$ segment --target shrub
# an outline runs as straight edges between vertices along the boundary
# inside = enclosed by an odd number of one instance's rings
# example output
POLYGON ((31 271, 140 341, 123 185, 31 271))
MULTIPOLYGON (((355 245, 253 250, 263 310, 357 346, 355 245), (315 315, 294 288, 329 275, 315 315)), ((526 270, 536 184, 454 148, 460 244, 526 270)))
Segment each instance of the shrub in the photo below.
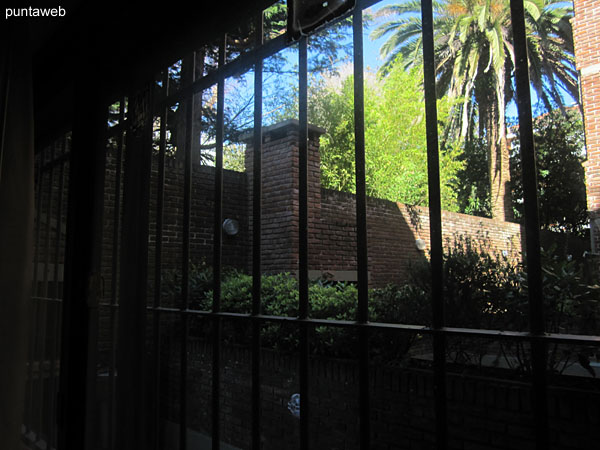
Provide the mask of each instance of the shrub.
POLYGON ((557 255, 554 246, 547 251, 542 251, 543 261, 543 289, 546 311, 547 332, 556 333, 585 334, 598 335, 598 309, 600 297, 600 286, 588 283, 584 274, 584 268, 582 263, 571 258, 564 258, 557 255))
POLYGON ((444 292, 446 323, 450 326, 507 330, 524 330, 527 325, 526 308, 527 304, 523 289, 524 276, 521 263, 511 256, 492 252, 485 240, 476 241, 470 237, 459 236, 448 246, 444 256, 444 292))
MULTIPOLYGON (((528 330, 528 305, 526 273, 521 263, 511 256, 493 253, 484 240, 457 237, 444 253, 444 296, 447 326, 504 330, 528 330)), ((543 290, 545 299, 547 332, 598 334, 600 286, 586 282, 582 264, 557 256, 553 248, 543 252, 543 290)), ((431 276, 429 263, 412 266, 408 282, 404 286, 393 285, 369 290, 369 316, 371 321, 425 325, 431 324, 431 276)), ((356 317, 357 290, 354 284, 321 279, 309 285, 309 314, 311 318, 354 321, 356 317)), ((507 365, 521 371, 529 371, 529 354, 523 344, 452 338, 447 345, 449 361, 481 365, 483 355, 496 354, 504 359, 507 365)), ((266 315, 294 317, 298 315, 298 281, 288 273, 262 276, 262 313, 266 315)), ((348 358, 356 357, 356 332, 331 325, 311 327, 311 350, 314 354, 348 358)), ((236 270, 224 270, 221 286, 221 310, 234 313, 249 314, 252 308, 252 277, 236 270)), ((373 357, 387 360, 403 360, 420 334, 415 333, 396 333, 392 339, 390 334, 375 332, 371 334, 370 346, 373 357)), ((190 276, 191 307, 207 311, 212 309, 212 269, 205 264, 191 265, 190 276)), ((294 352, 298 350, 299 328, 266 321, 262 324, 261 335, 263 345, 280 351, 294 352)), ((549 369, 560 372, 576 361, 585 366, 588 355, 586 348, 564 349, 557 346, 549 349, 549 369)), ((248 344, 249 328, 245 321, 224 321, 226 327, 223 336, 225 342, 243 345, 248 344)), ((163 281, 163 296, 172 299, 179 298, 181 281, 177 273, 169 272, 163 281)), ((193 335, 207 337, 207 327, 190 330, 193 335)))
MULTIPOLYGON (((356 288, 352 285, 329 286, 314 282, 309 288, 310 316, 317 319, 354 320, 357 295, 356 288)), ((263 275, 261 281, 261 291, 262 313, 266 315, 272 315, 294 317, 298 316, 298 285, 297 280, 287 273, 272 275, 263 275)), ((221 291, 222 309, 229 312, 250 313, 252 302, 252 277, 241 273, 235 273, 223 280, 221 291)), ((312 339, 314 353, 325 354, 338 357, 343 356, 351 356, 348 352, 348 343, 342 330, 332 327, 315 327, 312 339)), ((283 351, 296 351, 298 344, 298 338, 297 329, 284 330, 279 324, 266 324, 261 333, 263 345, 283 351)), ((212 293, 207 291, 207 297, 211 297, 212 293)))
MULTIPOLYGON (((203 260, 198 263, 191 263, 189 267, 189 286, 190 298, 192 305, 196 306, 195 302, 205 297, 207 291, 212 288, 213 275, 211 266, 207 265, 206 262, 203 260)), ((163 273, 161 281, 161 292, 163 300, 163 304, 168 304, 177 306, 181 300, 181 291, 182 283, 181 268, 167 270, 163 273)))

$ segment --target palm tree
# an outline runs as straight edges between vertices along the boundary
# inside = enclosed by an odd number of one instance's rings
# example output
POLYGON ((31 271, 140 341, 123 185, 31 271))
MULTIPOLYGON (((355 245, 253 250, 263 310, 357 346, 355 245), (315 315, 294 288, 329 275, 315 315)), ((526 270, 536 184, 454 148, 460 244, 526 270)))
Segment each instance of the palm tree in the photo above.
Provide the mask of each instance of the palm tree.
MULTIPOLYGON (((514 97, 513 77, 515 61, 512 37, 509 0, 433 0, 434 16, 437 92, 438 96, 447 95, 456 101, 447 129, 446 139, 457 139, 461 142, 477 137, 487 144, 492 216, 508 220, 512 218, 509 182, 508 152, 505 114, 506 106, 514 97)), ((554 105, 564 108, 562 92, 568 92, 573 99, 578 97, 577 73, 574 64, 572 32, 569 21, 573 11, 560 0, 524 0, 528 33, 529 68, 531 84, 541 102, 550 110, 554 105)), ((422 33, 419 0, 409 0, 404 3, 385 7, 377 14, 388 19, 373 31, 372 39, 390 35, 379 51, 386 59, 381 71, 384 75, 400 57, 406 67, 422 64, 422 33)))

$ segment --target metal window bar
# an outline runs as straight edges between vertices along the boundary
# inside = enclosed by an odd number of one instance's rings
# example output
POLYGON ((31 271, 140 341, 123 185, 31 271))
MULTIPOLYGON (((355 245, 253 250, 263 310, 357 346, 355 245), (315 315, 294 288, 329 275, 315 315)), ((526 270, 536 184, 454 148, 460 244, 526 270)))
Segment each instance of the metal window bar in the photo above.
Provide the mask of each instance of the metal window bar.
MULTIPOLYGON (((52 196, 54 177, 54 166, 51 166, 48 170, 48 196, 46 220, 44 250, 43 275, 42 294, 44 297, 48 297, 49 291, 49 260, 50 244, 51 220, 53 205, 53 194, 52 196)), ((55 144, 50 146, 50 160, 54 160, 55 154, 55 144)))
MULTIPOLYGON (((219 72, 217 87, 217 112, 216 135, 216 157, 215 190, 214 228, 213 243, 213 299, 212 308, 213 312, 220 312, 221 304, 221 272, 222 240, 222 195, 224 123, 224 99, 225 77, 219 72)), ((212 337, 213 341, 212 358, 212 448, 216 450, 220 449, 220 413, 221 347, 222 324, 219 317, 215 317, 212 323, 212 337)), ((226 51, 227 35, 224 34, 220 42, 218 61, 218 69, 222 68, 225 64, 226 58, 226 51)))
MULTIPOLYGON (((65 184, 64 182, 65 170, 64 171, 65 162, 64 161, 59 165, 58 184, 58 191, 56 221, 56 229, 54 247, 54 270, 53 277, 54 283, 53 287, 52 298, 59 301, 54 307, 54 316, 52 320, 52 328, 50 339, 53 339, 53 344, 51 348, 49 386, 51 390, 49 398, 49 418, 55 419, 56 404, 57 380, 55 373, 57 368, 56 363, 56 359, 60 351, 60 345, 59 341, 60 331, 61 306, 60 299, 61 293, 59 289, 59 277, 61 274, 59 270, 61 244, 62 240, 62 222, 64 201, 63 197, 65 184)), ((49 448, 56 446, 56 433, 55 422, 53 419, 49 426, 48 439, 49 448)), ((60 140, 61 152, 61 156, 66 155, 66 135, 60 140)))
MULTIPOLYGON (((185 129, 184 166, 183 228, 182 261, 182 275, 181 298, 181 328, 182 336, 181 341, 180 364, 180 412, 179 445, 180 450, 186 450, 187 446, 187 363, 189 324, 187 311, 189 304, 190 232, 191 216, 192 176, 193 116, 194 107, 193 96, 189 96, 185 102, 185 129)), ((195 75, 195 53, 183 61, 183 75, 185 85, 193 82, 195 75)))
MULTIPOLYGON (((39 402, 37 418, 38 441, 48 439, 47 430, 44 421, 48 412, 44 407, 44 388, 47 334, 48 306, 48 301, 40 301, 39 308, 39 329, 38 333, 39 351, 37 359, 38 361, 38 376, 37 397, 39 402)), ((48 298, 49 294, 50 246, 51 225, 53 209, 54 173, 54 165, 49 168, 47 175, 47 184, 48 199, 46 206, 46 221, 44 234, 43 265, 43 270, 41 290, 41 296, 48 298)), ((50 146, 49 155, 50 161, 54 160, 56 143, 54 143, 50 146)))
MULTIPOLYGON (((58 186, 56 212, 56 232, 54 236, 54 265, 53 276, 54 284, 52 288, 52 294, 48 294, 49 297, 58 298, 58 281, 59 273, 58 269, 60 246, 60 238, 62 203, 64 180, 64 171, 62 163, 58 170, 58 186)), ((58 334, 59 330, 57 326, 58 316, 56 312, 58 305, 53 305, 54 310, 50 317, 51 327, 49 337, 52 344, 49 350, 50 368, 48 388, 50 392, 48 404, 48 416, 51 420, 56 407, 52 393, 55 391, 55 377, 54 372, 56 369, 56 355, 57 351, 55 339, 58 334)), ((50 449, 54 444, 54 428, 50 422, 48 428, 48 442, 50 449)), ((60 154, 64 153, 65 149, 65 142, 64 138, 60 140, 60 154)))
POLYGON ((36 214, 35 237, 35 248, 33 274, 32 294, 37 297, 39 294, 37 279, 38 279, 38 272, 40 253, 39 249, 41 236, 40 237, 41 219, 41 214, 43 190, 42 188, 44 175, 45 171, 44 156, 46 149, 43 149, 38 156, 37 179, 37 184, 36 188, 37 192, 36 205, 36 214))
MULTIPOLYGON (((218 312, 195 310, 188 310, 189 314, 193 316, 211 318, 219 317, 228 320, 248 321, 254 319, 264 322, 269 322, 283 324, 294 324, 307 323, 310 327, 327 326, 342 328, 355 328, 367 327, 373 330, 391 330, 413 334, 417 333, 429 336, 442 333, 447 336, 466 337, 489 339, 495 339, 503 341, 522 341, 527 342, 542 341, 547 343, 600 346, 600 336, 588 335, 579 335, 555 333, 546 333, 542 335, 533 335, 529 332, 517 332, 482 329, 450 327, 444 327, 437 329, 428 326, 381 322, 360 323, 355 321, 331 319, 300 319, 288 316, 264 315, 253 316, 249 314, 225 312, 218 312)), ((181 312, 178 308, 161 307, 159 311, 172 313, 181 312)))
POLYGON ((44 384, 48 312, 48 303, 54 299, 49 299, 50 239, 53 208, 52 204, 54 188, 53 183, 55 148, 55 142, 42 151, 39 157, 40 163, 38 167, 38 201, 36 233, 35 260, 33 298, 34 303, 33 314, 33 333, 31 341, 31 353, 29 367, 30 372, 29 401, 30 408, 28 423, 31 432, 29 436, 37 442, 47 442, 48 430, 48 411, 44 402, 44 384), (44 219, 46 225, 41 227, 44 219))
POLYGON ((57 224, 55 238, 55 244, 54 251, 55 255, 54 272, 54 283, 52 297, 58 299, 61 293, 58 282, 60 274, 59 268, 62 237, 62 220, 64 204, 65 172, 65 168, 66 160, 62 157, 68 156, 67 149, 67 137, 64 135, 60 141, 61 151, 60 157, 62 161, 59 167, 59 177, 57 207, 57 224))
MULTIPOLYGON (((263 60, 258 56, 254 66, 254 119, 253 142, 253 196, 252 200, 253 222, 252 251, 252 315, 256 317, 261 314, 261 239, 262 229, 261 224, 262 216, 261 211, 262 179, 262 108, 263 60)), ((261 446, 260 432, 261 424, 261 403, 260 386, 261 372, 260 368, 261 350, 261 322, 253 319, 252 327, 252 449, 259 450, 261 446)), ((256 44, 259 49, 263 43, 263 13, 259 12, 256 23, 256 44)))
MULTIPOLYGON (((307 180, 308 174, 308 97, 307 93, 308 85, 307 36, 302 36, 299 41, 299 144, 299 223, 298 227, 299 233, 299 273, 298 277, 299 299, 299 320, 307 320, 309 311, 308 270, 308 188, 307 180)), ((300 449, 305 450, 309 448, 309 420, 310 416, 309 397, 309 330, 305 323, 301 323, 299 328, 300 336, 300 352, 299 371, 300 393, 300 449)))
POLYGON ((115 411, 116 405, 116 381, 117 347, 118 310, 119 256, 121 221, 121 206, 123 151, 125 126, 125 99, 123 96, 120 101, 119 112, 119 128, 117 131, 117 146, 115 180, 115 193, 113 210, 112 250, 111 279, 111 289, 109 309, 110 342, 111 350, 109 366, 109 403, 110 417, 108 425, 109 433, 109 441, 113 447, 115 442, 116 415, 115 411))
POLYGON ((145 341, 147 297, 147 271, 149 226, 151 158, 152 140, 152 122, 153 116, 151 110, 154 79, 147 79, 135 86, 128 100, 127 140, 125 146, 122 211, 123 210, 121 237, 119 292, 117 364, 118 371, 117 384, 117 426, 115 432, 116 448, 127 448, 143 446, 148 438, 146 431, 147 419, 150 412, 146 406, 148 402, 145 378, 145 341))
POLYGON ((57 364, 56 360, 60 349, 60 325, 62 301, 62 291, 59 286, 61 253, 65 243, 62 232, 65 186, 64 178, 65 174, 64 167, 69 161, 65 134, 40 151, 36 156, 35 170, 36 176, 35 192, 37 197, 35 203, 34 253, 33 258, 34 266, 32 284, 32 334, 30 339, 27 374, 28 385, 26 389, 25 408, 23 419, 23 432, 27 445, 37 445, 53 448, 56 444, 57 364), (57 225, 53 231, 53 224, 57 225))
POLYGON ((38 276, 40 260, 40 249, 42 213, 41 212, 42 206, 44 171, 44 161, 46 149, 42 149, 37 158, 38 162, 37 167, 36 188, 37 194, 35 212, 35 243, 34 247, 32 291, 32 331, 30 339, 27 377, 29 384, 27 387, 25 417, 25 424, 28 438, 33 439, 35 431, 33 423, 34 405, 34 374, 33 370, 36 357, 35 354, 37 335, 36 333, 38 320, 37 321, 40 294, 39 289, 38 276))
POLYGON ((33 293, 32 318, 32 331, 29 345, 28 378, 26 419, 27 436, 30 441, 35 442, 39 433, 39 429, 36 430, 34 419, 36 404, 34 373, 34 366, 37 359, 36 351, 38 335, 38 321, 40 303, 42 302, 38 279, 39 276, 41 233, 42 212, 41 214, 43 192, 44 178, 45 173, 42 169, 44 162, 44 156, 47 149, 43 149, 38 157, 39 163, 39 170, 37 178, 37 195, 35 236, 33 280, 32 295, 33 293))
MULTIPOLYGON (((511 0, 510 4, 515 54, 515 74, 517 94, 517 104, 521 145, 520 147, 523 172, 523 187, 525 222, 526 259, 529 302, 529 321, 530 333, 534 336, 543 336, 545 331, 540 242, 536 160, 534 145, 528 64, 524 6, 523 1, 511 0)), ((549 438, 547 387, 547 346, 544 340, 533 340, 531 345, 532 359, 532 393, 535 429, 536 447, 539 450, 548 448, 549 438)))
POLYGON ((432 328, 436 331, 433 335, 434 402, 435 413, 436 445, 439 450, 444 450, 447 446, 446 376, 445 359, 446 336, 442 330, 444 325, 443 269, 442 230, 439 165, 439 147, 437 127, 437 109, 436 100, 434 38, 432 0, 422 0, 421 5, 422 21, 425 99, 426 118, 427 158, 430 228, 431 254, 432 312, 432 328))
MULTIPOLYGON (((362 11, 359 0, 353 15, 354 96, 355 159, 356 205, 357 268, 358 282, 358 303, 356 321, 361 324, 367 324, 369 319, 368 308, 368 252, 366 198, 365 124, 364 117, 364 66, 363 43, 363 24, 362 11)), ((366 326, 358 328, 359 346, 359 430, 360 449, 366 450, 370 448, 370 405, 369 382, 369 330, 366 326)))
MULTIPOLYGON (((160 382, 161 366, 160 343, 161 336, 160 329, 160 323, 161 315, 159 310, 161 303, 162 279, 162 249, 164 213, 165 156, 166 157, 168 107, 164 107, 161 112, 160 119, 160 136, 158 162, 157 189, 156 207, 155 270, 153 310, 153 360, 154 366, 153 381, 154 405, 152 429, 154 430, 154 449, 159 450, 161 440, 160 429, 160 382)), ((168 70, 165 70, 163 77, 163 89, 166 97, 169 91, 169 77, 168 70)))

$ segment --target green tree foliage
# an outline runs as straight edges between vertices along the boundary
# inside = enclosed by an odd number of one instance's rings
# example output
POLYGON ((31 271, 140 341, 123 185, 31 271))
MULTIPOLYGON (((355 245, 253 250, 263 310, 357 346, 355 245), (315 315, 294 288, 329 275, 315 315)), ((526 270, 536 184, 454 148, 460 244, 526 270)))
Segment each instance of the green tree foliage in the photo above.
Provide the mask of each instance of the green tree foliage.
MULTIPOLYGON (((583 165, 584 134, 582 120, 579 111, 572 109, 564 113, 557 109, 534 119, 534 135, 537 155, 539 208, 541 225, 545 230, 566 231, 583 234, 587 223, 585 175, 583 165)), ((464 167, 458 171, 457 177, 460 181, 456 186, 459 209, 465 213, 490 217, 491 213, 489 199, 488 164, 485 141, 474 139, 465 143, 465 151, 459 158, 464 161, 464 167)), ((518 133, 511 145, 510 161, 513 198, 512 203, 515 218, 519 220, 523 217, 522 167, 519 152, 519 140, 518 133)))
MULTIPOLYGON (((434 0, 434 19, 437 87, 439 96, 447 94, 457 101, 448 122, 447 137, 468 140, 476 137, 487 144, 492 216, 510 218, 511 210, 507 188, 508 166, 508 155, 505 132, 506 128, 505 107, 515 97, 513 76, 515 63, 510 16, 510 2, 506 0, 434 0)), ((577 77, 574 62, 572 32, 569 20, 572 16, 572 9, 561 0, 524 0, 528 38, 529 69, 531 84, 540 100, 547 109, 564 103, 561 92, 567 92, 574 98, 578 98, 577 77)), ((373 37, 389 36, 380 50, 387 59, 381 71, 387 73, 398 55, 403 55, 407 67, 422 64, 422 27, 420 15, 421 1, 411 0, 381 9, 380 15, 387 20, 374 30, 373 37)))
MULTIPOLYGON (((581 115, 577 109, 570 109, 564 114, 559 110, 555 110, 538 117, 534 121, 534 139, 537 156, 537 168, 540 224, 545 229, 557 231, 566 231, 582 234, 587 223, 585 173, 583 165, 584 157, 584 133, 581 115)), ((519 140, 517 135, 511 156, 515 215, 522 218, 523 210, 522 167, 519 154, 519 140)))
POLYGON ((244 144, 233 143, 228 145, 223 148, 223 168, 229 170, 240 172, 245 172, 245 151, 246 149, 244 144))
MULTIPOLYGON (((422 70, 417 67, 409 71, 403 70, 400 63, 385 78, 379 79, 372 75, 367 77, 365 89, 365 138, 367 194, 371 196, 414 205, 426 205, 428 201, 426 145, 423 93, 421 84, 422 70)), ((322 185, 328 188, 355 193, 354 166, 354 130, 353 77, 347 76, 336 83, 331 80, 322 82, 312 89, 309 107, 309 121, 324 128, 326 132, 321 141, 321 155, 322 185)), ((457 211, 458 205, 453 186, 456 181, 456 174, 461 166, 458 156, 460 152, 456 148, 446 147, 440 154, 442 204, 444 209, 457 211)), ((449 105, 444 98, 438 101, 441 124, 446 117, 449 105)))

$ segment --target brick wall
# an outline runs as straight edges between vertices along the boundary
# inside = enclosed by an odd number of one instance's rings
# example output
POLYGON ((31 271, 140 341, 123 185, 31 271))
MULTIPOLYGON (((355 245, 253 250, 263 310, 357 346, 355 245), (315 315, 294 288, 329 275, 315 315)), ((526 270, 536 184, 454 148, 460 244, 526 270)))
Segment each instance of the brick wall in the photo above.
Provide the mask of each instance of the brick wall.
MULTIPOLYGON (((182 162, 168 158, 165 165, 165 175, 163 215, 162 262, 162 278, 172 280, 174 275, 180 277, 182 264, 184 167, 182 162)), ((214 204, 214 168, 193 163, 192 180, 190 243, 190 262, 195 265, 204 263, 212 266, 213 250, 214 204)), ((239 233, 233 237, 223 233, 222 261, 224 266, 246 270, 248 266, 248 251, 249 245, 246 186, 246 174, 225 170, 223 176, 223 219, 229 218, 239 221, 239 233)), ((102 255, 102 283, 103 303, 108 304, 112 301, 113 287, 115 283, 117 304, 119 300, 119 267, 120 249, 123 245, 119 237, 116 254, 114 250, 114 234, 115 208, 117 197, 117 159, 115 151, 109 150, 106 155, 102 255), (113 272, 113 264, 117 264, 116 277, 113 272)), ((150 190, 147 302, 151 305, 154 301, 156 242, 158 159, 153 157, 150 190)), ((113 342, 116 319, 111 307, 100 306, 99 345, 101 364, 107 364, 108 352, 113 342)), ((179 298, 161 296, 161 306, 180 307, 179 298)), ((119 197, 122 206, 123 189, 121 185, 119 197)), ((118 217, 122 218, 121 210, 118 217)))
MULTIPOLYGON (((208 264, 212 264, 214 220, 214 194, 215 172, 213 167, 194 164, 192 172, 192 187, 190 221, 190 254, 192 263, 205 259, 208 264)), ((223 244, 222 253, 224 265, 243 269, 247 267, 248 221, 246 213, 246 177, 244 173, 225 170, 223 174, 223 221, 227 218, 238 220, 240 233, 232 237, 223 232, 223 244)), ((166 165, 165 176, 163 238, 163 264, 167 267, 180 267, 183 230, 183 209, 184 165, 176 160, 169 160, 166 165)), ((156 234, 156 204, 157 172, 153 170, 151 185, 150 226, 150 249, 153 250, 156 234)))
MULTIPOLYGON (((212 241, 214 222, 214 168, 194 163, 192 173, 192 187, 190 221, 190 262, 198 264, 202 261, 212 265, 213 245, 212 241)), ((165 175, 163 213, 162 259, 163 271, 180 270, 182 261, 183 230, 184 166, 180 161, 168 159, 165 165, 165 175)), ((246 200, 246 174, 225 170, 223 178, 223 219, 229 218, 237 220, 239 224, 239 233, 232 237, 223 232, 223 245, 222 252, 224 265, 241 269, 246 269, 248 265, 248 248, 249 242, 246 200)), ((119 254, 113 254, 116 186, 116 155, 110 150, 106 158, 103 251, 102 267, 104 282, 104 293, 107 298, 111 290, 112 264, 114 260, 119 258, 119 254)), ((153 283, 156 241, 158 161, 154 157, 152 166, 149 219, 149 284, 153 283)), ((122 186, 120 196, 122 205, 122 186)))
MULTIPOLYGON (((298 271, 299 217, 299 198, 298 121, 290 120, 264 128, 262 166, 262 269, 264 273, 293 272, 298 271)), ((319 137, 324 130, 310 125, 308 152, 308 200, 309 276, 315 278, 325 275, 340 280, 356 281, 356 229, 355 195, 321 188, 319 137)), ((371 286, 382 286, 388 283, 403 283, 410 265, 427 259, 429 246, 429 209, 368 197, 367 206, 369 277, 371 286), (425 250, 417 250, 417 239, 425 244, 425 250)), ((253 158, 253 149, 250 141, 247 146, 245 174, 224 170, 223 187, 223 219, 230 218, 239 221, 239 234, 234 236, 223 235, 223 265, 247 271, 251 270, 253 158)), ((467 236, 485 244, 491 252, 504 252, 519 257, 522 248, 520 224, 442 211, 443 238, 446 245, 459 236, 467 236)), ((180 161, 168 159, 165 170, 162 254, 163 276, 180 272, 182 260, 184 167, 180 161)), ((190 242, 191 262, 212 264, 213 246, 212 242, 214 205, 214 168, 193 164, 190 242)), ((110 302, 113 263, 120 255, 113 255, 113 224, 115 216, 116 159, 110 150, 107 154, 103 254, 103 275, 105 299, 110 302)), ((158 165, 154 158, 151 180, 149 247, 149 297, 151 301, 155 270, 157 181, 158 165)), ((566 253, 582 254, 582 250, 574 246, 576 240, 566 239, 561 246, 566 253)), ((544 243, 557 240, 552 236, 545 236, 544 243)))
POLYGON ((600 253, 600 2, 596 0, 574 0, 574 7, 575 13, 573 21, 576 64, 580 74, 581 91, 584 114, 587 152, 586 173, 588 208, 590 214, 591 228, 592 248, 595 253, 600 253))
MULTIPOLYGON (((263 266, 267 272, 297 271, 298 217, 298 121, 287 121, 264 129, 263 162, 263 218, 262 222, 263 266)), ((309 271, 313 278, 329 272, 334 278, 345 280, 356 280, 356 238, 355 197, 351 194, 320 188, 320 166, 318 137, 324 131, 312 126, 309 138, 309 202, 309 271)), ((427 208, 410 206, 370 197, 367 202, 369 257, 369 272, 371 285, 378 286, 391 282, 402 283, 411 264, 425 259, 427 253, 417 250, 415 239, 422 239, 429 247, 429 221, 427 208)), ((486 240, 492 250, 499 251, 519 252, 521 248, 521 233, 519 224, 445 212, 443 216, 444 237, 451 242, 456 235, 462 234, 486 240)), ((249 141, 246 164, 250 187, 252 178, 252 147, 249 141)))
MULTIPOLYGON (((290 120, 263 129, 262 190, 262 264, 265 272, 296 271, 298 267, 298 219, 299 215, 298 150, 298 121, 290 120)), ((327 273, 339 280, 356 280, 356 240, 355 195, 321 188, 320 179, 319 137, 325 130, 309 126, 308 193, 309 275, 314 278, 327 273)), ((374 198, 367 198, 369 273, 371 286, 381 286, 391 282, 400 283, 405 280, 409 265, 426 259, 427 251, 417 251, 416 240, 421 238, 429 249, 429 216, 427 208, 407 205, 374 198)), ((521 229, 519 224, 443 211, 444 240, 451 243, 458 234, 486 242, 492 251, 506 251, 514 255, 521 251, 521 229)), ((246 171, 248 178, 248 211, 251 218, 252 201, 253 159, 252 136, 247 135, 246 171)))
MULTIPOLYGON (((299 158, 298 154, 299 124, 298 120, 288 120, 263 129, 261 217, 261 262, 264 273, 288 271, 292 272, 298 270, 299 222, 299 158)), ((325 130, 314 126, 309 126, 308 159, 308 190, 309 240, 313 242, 319 238, 313 224, 319 221, 321 200, 319 144, 319 137, 325 130)), ((250 236, 252 236, 252 215, 253 183, 254 177, 252 135, 247 135, 246 161, 248 212, 250 236)))
MULTIPOLYGON (((380 286, 391 282, 400 283, 405 279, 410 265, 424 260, 430 247, 429 228, 429 213, 428 208, 403 204, 375 198, 367 198, 367 215, 369 266, 370 283, 374 286, 380 286), (416 239, 423 240, 427 248, 423 251, 417 250, 416 239)), ((317 226, 320 231, 320 239, 309 250, 311 254, 311 267, 320 271, 356 271, 356 261, 355 197, 351 194, 322 189, 321 220, 317 226)), ((499 253, 505 251, 512 255, 518 254, 522 248, 520 224, 443 211, 442 216, 443 237, 445 244, 451 244, 458 236, 468 236, 486 245, 489 250, 499 253)))

